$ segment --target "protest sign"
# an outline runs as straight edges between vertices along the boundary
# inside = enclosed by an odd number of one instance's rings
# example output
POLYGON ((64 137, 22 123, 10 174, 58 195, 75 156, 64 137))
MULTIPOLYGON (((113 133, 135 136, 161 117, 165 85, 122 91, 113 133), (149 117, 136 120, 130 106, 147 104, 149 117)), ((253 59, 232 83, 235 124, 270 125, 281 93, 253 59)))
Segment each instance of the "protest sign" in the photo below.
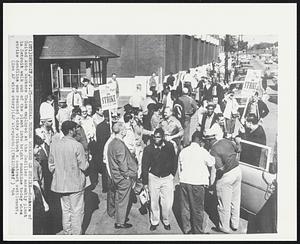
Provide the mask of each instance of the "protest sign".
POLYGON ((102 110, 106 110, 115 109, 117 108, 117 102, 116 91, 116 87, 114 83, 110 83, 108 84, 100 85, 99 88, 99 92, 101 104, 102 110))

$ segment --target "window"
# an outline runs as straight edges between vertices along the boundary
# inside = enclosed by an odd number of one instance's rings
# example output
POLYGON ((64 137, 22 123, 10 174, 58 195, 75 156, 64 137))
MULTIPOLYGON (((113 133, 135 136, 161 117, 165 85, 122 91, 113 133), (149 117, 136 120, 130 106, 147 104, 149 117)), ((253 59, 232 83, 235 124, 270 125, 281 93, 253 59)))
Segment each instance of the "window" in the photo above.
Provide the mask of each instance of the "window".
POLYGON ((69 61, 64 61, 58 64, 58 63, 51 64, 51 73, 52 87, 53 89, 61 87, 64 88, 70 88, 76 84, 80 87, 84 85, 80 82, 85 77, 89 78, 93 84, 98 85, 102 83, 102 79, 101 75, 102 75, 101 65, 100 61, 96 60, 91 61, 67 60, 69 61))
POLYGON ((51 69, 51 76, 52 86, 52 90, 58 89, 59 87, 59 66, 56 62, 55 64, 52 64, 50 65, 51 69))
POLYGON ((241 146, 240 161, 247 164, 260 168, 269 172, 272 158, 272 151, 271 147, 252 142, 251 141, 241 140, 241 146))

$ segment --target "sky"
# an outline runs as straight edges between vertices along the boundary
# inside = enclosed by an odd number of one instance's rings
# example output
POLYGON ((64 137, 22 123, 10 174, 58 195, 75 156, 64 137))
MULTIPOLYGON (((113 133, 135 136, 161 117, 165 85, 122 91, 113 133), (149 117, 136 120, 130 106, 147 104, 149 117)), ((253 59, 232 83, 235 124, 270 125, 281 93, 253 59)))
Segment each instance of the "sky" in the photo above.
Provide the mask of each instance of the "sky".
POLYGON ((251 46, 258 43, 263 42, 273 43, 279 40, 277 35, 243 35, 242 41, 248 41, 248 46, 251 46))

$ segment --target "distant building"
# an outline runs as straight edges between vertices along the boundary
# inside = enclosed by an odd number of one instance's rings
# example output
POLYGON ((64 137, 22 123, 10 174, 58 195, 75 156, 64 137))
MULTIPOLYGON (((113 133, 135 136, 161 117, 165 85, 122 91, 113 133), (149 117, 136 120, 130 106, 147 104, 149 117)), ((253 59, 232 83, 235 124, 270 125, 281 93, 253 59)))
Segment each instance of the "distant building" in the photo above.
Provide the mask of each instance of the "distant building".
MULTIPOLYGON (((205 64, 210 63, 218 57, 219 53, 223 51, 224 41, 221 39, 207 35, 201 37, 185 35, 84 35, 80 36, 72 35, 61 35, 59 36, 52 35, 48 36, 34 36, 35 70, 34 81, 35 79, 35 111, 38 111, 39 106, 45 97, 53 92, 57 99, 64 97, 71 90, 72 84, 77 84, 82 87, 80 80, 84 77, 88 77, 94 82, 95 86, 106 83, 106 79, 114 72, 119 78, 141 76, 149 76, 154 72, 163 77, 171 72, 175 73, 205 64)), ((35 116, 37 122, 39 116, 35 116)))

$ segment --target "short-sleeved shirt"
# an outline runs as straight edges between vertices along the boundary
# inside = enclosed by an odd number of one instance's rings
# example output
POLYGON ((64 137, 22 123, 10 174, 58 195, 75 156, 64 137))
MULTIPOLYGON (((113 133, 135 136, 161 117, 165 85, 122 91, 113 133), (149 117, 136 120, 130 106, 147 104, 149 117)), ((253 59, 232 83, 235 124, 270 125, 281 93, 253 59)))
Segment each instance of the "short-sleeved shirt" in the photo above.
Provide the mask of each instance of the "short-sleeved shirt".
POLYGON ((234 143, 231 141, 227 139, 221 139, 214 143, 210 151, 210 154, 215 157, 215 165, 217 170, 222 170, 224 174, 228 172, 232 169, 238 166, 239 164, 238 160, 237 159, 237 153, 240 152, 240 148, 234 143))
POLYGON ((172 116, 167 120, 165 119, 161 120, 159 126, 164 130, 165 134, 171 136, 176 134, 183 129, 181 124, 178 119, 175 118, 177 117, 172 116))

